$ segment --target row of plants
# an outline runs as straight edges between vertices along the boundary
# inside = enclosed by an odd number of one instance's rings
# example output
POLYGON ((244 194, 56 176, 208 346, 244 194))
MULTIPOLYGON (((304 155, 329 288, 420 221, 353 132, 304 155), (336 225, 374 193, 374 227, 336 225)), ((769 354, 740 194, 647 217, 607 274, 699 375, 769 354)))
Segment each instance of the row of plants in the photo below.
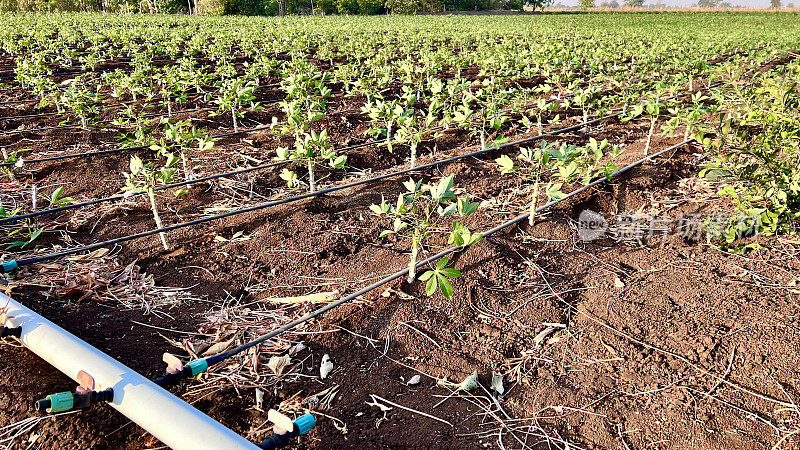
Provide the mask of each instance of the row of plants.
POLYGON ((717 195, 729 199, 734 208, 734 213, 722 218, 717 217, 707 223, 713 237, 723 241, 732 248, 740 250, 751 243, 741 243, 739 239, 758 234, 771 235, 795 232, 800 218, 800 66, 796 60, 766 73, 757 75, 755 79, 737 69, 728 71, 725 85, 711 95, 713 101, 725 107, 710 110, 701 120, 696 137, 708 151, 710 158, 700 175, 721 184, 717 195))
MULTIPOLYGON (((115 56, 130 58, 131 69, 80 75, 65 88, 52 81, 51 55, 60 54, 63 62, 80 59, 86 67, 97 67, 99 55, 76 50, 101 39, 87 31, 95 17, 84 16, 61 25, 59 31, 72 30, 52 45, 30 36, 22 44, 3 41, 5 51, 38 50, 18 59, 17 80, 33 93, 80 118, 83 127, 102 109, 102 91, 112 89, 112 96, 153 102, 167 110, 157 127, 143 119, 142 110, 129 105, 115 124, 131 127, 120 137, 123 142, 150 145, 155 159, 132 159, 126 178, 126 191, 148 192, 156 226, 162 227, 154 187, 193 177, 189 155, 190 150, 211 151, 214 142, 189 121, 171 121, 173 102, 179 106, 191 93, 206 92, 209 83, 216 83, 215 95, 206 99, 216 104, 218 114, 230 117, 235 131, 244 110, 258 110, 257 93, 260 81, 277 75, 285 98, 280 104, 282 118, 273 118, 272 129, 278 136, 289 135, 294 145, 277 149, 277 159, 290 163, 280 175, 291 188, 305 182, 311 192, 316 191, 315 168, 323 163, 333 170, 344 169, 348 156, 336 151, 324 123, 335 86, 341 86, 343 95, 363 102, 360 111, 371 121, 367 134, 393 153, 400 147, 409 154, 409 167, 415 167, 420 143, 452 127, 463 128, 485 148, 504 143, 503 133, 513 130, 542 134, 546 125, 559 122, 561 113, 577 112, 585 119, 628 105, 623 120, 649 120, 646 153, 660 120, 669 119, 661 132, 692 134, 705 114, 718 112, 726 100, 693 93, 690 103, 664 100, 666 96, 689 88, 713 75, 716 66, 700 59, 694 43, 678 45, 678 34, 668 34, 657 51, 643 52, 637 43, 626 42, 621 53, 615 39, 587 36, 570 43, 549 40, 537 49, 512 47, 503 39, 475 41, 473 34, 490 30, 483 23, 467 28, 456 52, 452 39, 442 42, 442 47, 414 38, 407 42, 381 34, 365 43, 350 39, 329 39, 339 28, 336 21, 313 34, 313 44, 292 42, 278 51, 274 42, 259 41, 240 75, 241 48, 226 40, 228 29, 216 30, 211 45, 200 50, 196 35, 186 35, 187 30, 198 31, 192 20, 176 19, 184 26, 171 29, 169 38, 157 43, 134 32, 138 38, 97 46, 102 49, 118 49, 115 56), (200 56, 215 61, 214 70, 198 70, 196 62, 200 56), (175 64, 160 67, 151 62, 160 55, 175 59, 175 64), (657 63, 668 70, 660 79, 647 72, 657 63), (519 73, 538 79, 527 87, 520 85, 519 73), (652 87, 656 90, 642 102, 641 92, 652 87), (634 55, 626 51, 629 45, 638 52, 634 55), (328 62, 332 70, 320 69, 328 62)), ((561 185, 582 182, 610 173, 614 168, 610 161, 620 153, 618 148, 592 140, 585 146, 548 143, 537 149, 523 148, 515 158, 505 154, 497 161, 503 173, 515 173, 529 179, 534 187, 531 208, 535 208, 540 193, 552 199, 561 195, 561 185)), ((419 221, 411 220, 393 232, 418 228, 415 224, 430 223, 429 213, 441 211, 414 206, 417 192, 433 192, 419 185, 408 198, 383 212, 400 216, 411 210, 424 217, 419 221)), ((164 18, 142 26, 112 18, 109 33, 150 29, 164 18)), ((751 61, 763 61, 773 54, 769 48, 747 55, 751 61)), ((412 250, 424 248, 425 232, 412 237, 412 250)), ((730 68, 740 66, 741 59, 733 49, 730 68)), ((523 40, 540 38, 540 32, 523 34, 523 40)), ((20 232, 37 237, 35 225, 20 232)), ((454 200, 430 196, 420 199, 433 201, 454 200)), ((731 50, 738 41, 732 39, 725 43, 731 50)), ((161 236, 165 249, 169 246, 165 236, 161 236)), ((451 224, 454 231, 464 226, 451 224)))

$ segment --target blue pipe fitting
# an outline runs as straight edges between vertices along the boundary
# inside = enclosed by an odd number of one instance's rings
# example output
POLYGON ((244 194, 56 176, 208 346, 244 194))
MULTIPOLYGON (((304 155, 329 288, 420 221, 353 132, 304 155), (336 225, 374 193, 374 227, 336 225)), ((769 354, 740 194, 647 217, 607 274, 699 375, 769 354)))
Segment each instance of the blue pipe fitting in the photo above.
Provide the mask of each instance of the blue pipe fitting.
POLYGON ((2 262, 2 265, 0 265, 0 272, 5 273, 11 272, 11 271, 15 270, 18 266, 18 264, 16 260, 9 260, 11 261, 6 261, 2 262))
POLYGON ((292 430, 282 434, 274 434, 257 446, 263 450, 272 450, 288 446, 291 442, 291 439, 302 435, 313 429, 316 424, 315 418, 312 414, 308 413, 299 417, 293 421, 294 426, 292 430))
POLYGON ((206 359, 200 359, 188 363, 186 367, 189 367, 191 371, 191 376, 195 376, 206 371, 209 365, 206 359))

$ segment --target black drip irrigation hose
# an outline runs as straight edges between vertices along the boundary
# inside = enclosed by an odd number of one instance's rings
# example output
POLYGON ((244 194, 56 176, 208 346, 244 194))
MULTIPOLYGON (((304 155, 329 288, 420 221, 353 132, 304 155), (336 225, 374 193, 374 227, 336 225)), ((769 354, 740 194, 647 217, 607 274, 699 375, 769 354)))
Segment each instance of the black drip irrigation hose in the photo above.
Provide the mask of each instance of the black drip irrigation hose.
MULTIPOLYGON (((0 120, 10 120, 52 116, 69 114, 66 112, 48 112, 46 113, 31 114, 12 116, 1 116, 0 120)), ((120 102, 108 104, 102 104, 97 105, 107 110, 118 108, 137 103, 131 100, 131 101, 120 102)), ((199 94, 186 92, 187 96, 196 97, 188 102, 197 100, 206 94, 211 94, 215 93, 214 89, 218 89, 218 86, 211 86, 210 91, 205 91, 199 94)), ((266 88, 280 87, 280 83, 257 85, 255 90, 266 88)), ((39 99, 21 100, 20 102, 34 102, 39 101, 39 99)), ((177 99, 179 96, 175 94, 170 94, 170 100, 177 99)), ((157 95, 152 97, 163 102, 163 97, 157 95)), ((20 132, 33 131, 33 130, 14 131, 18 133, 20 132)), ((173 111, 174 115, 184 111, 173 111)), ((7 132, 0 135, 13 134, 13 132, 7 132)), ((263 104, 271 104, 271 100, 263 104)), ((69 127, 76 127, 79 125, 72 125, 69 127)), ((208 86, 203 86, 204 89, 208 89, 208 86)), ((103 122, 97 122, 94 124, 105 123, 103 122)), ((1 102, 4 103, 14 103, 12 102, 1 102)), ((150 106, 149 104, 144 106, 150 106)))
MULTIPOLYGON (((80 75, 94 73, 100 73, 113 72, 117 70, 126 71, 131 71, 135 69, 129 65, 128 67, 108 67, 92 69, 88 70, 81 68, 81 70, 57 72, 45 75, 49 77, 57 77, 75 75, 80 75)), ((177 60, 165 60, 163 61, 151 61, 147 63, 152 67, 157 69, 163 67, 172 67, 168 64, 164 64, 163 66, 158 66, 152 63, 165 62, 167 63, 172 62, 177 62, 177 60)), ((15 73, 14 75, 4 75, 0 76, 0 80, 14 80, 18 77, 15 73)), ((194 68, 208 67, 210 65, 196 62, 194 64, 194 68)), ((119 63, 122 64, 130 64, 130 62, 119 63)), ((233 62, 234 65, 242 63, 233 62)), ((0 71, 4 72, 8 70, 0 70, 0 71)), ((216 66, 216 62, 212 63, 216 66)), ((112 65, 116 63, 108 63, 112 65)))
MULTIPOLYGON (((78 124, 68 124, 66 125, 61 125, 28 129, 0 132, 0 137, 13 135, 17 134, 34 133, 53 130, 64 129, 84 128, 78 124)), ((60 115, 65 113, 52 112, 46 113, 27 115, 0 117, 0 120, 9 119, 30 118, 60 115)), ((172 111, 172 115, 208 110, 214 110, 218 107, 200 107, 196 108, 172 111)), ((124 102, 112 105, 108 105, 105 109, 114 109, 135 103, 134 102, 124 102)), ((150 113, 140 116, 141 118, 166 117, 170 117, 162 113, 150 113)), ((111 123, 118 119, 109 119, 100 121, 92 122, 91 126, 103 125, 111 123)), ((283 99, 276 99, 258 103, 261 105, 271 105, 283 101, 283 99)), ((186 103, 198 102, 197 97, 186 103)), ((88 126, 85 130, 89 130, 88 126)), ((197 96, 197 94, 192 95, 197 96)))
MULTIPOLYGON (((64 211, 122 199, 135 195, 141 194, 145 192, 136 192, 138 193, 126 195, 118 195, 71 204, 56 208, 38 211, 20 215, 0 219, 0 225, 6 224, 44 215, 56 213, 64 211)), ((288 160, 275 163, 266 164, 210 176, 198 179, 157 187, 154 191, 159 191, 192 184, 254 171, 297 161, 298 160, 288 160)), ((352 150, 385 142, 385 139, 377 139, 336 149, 336 152, 352 150)), ((434 131, 446 128, 442 126, 438 126, 428 131, 434 131)), ((525 108, 533 104, 528 104, 517 108, 525 108)), ((511 111, 516 108, 510 108, 503 111, 506 112, 511 111)), ((614 116, 606 116, 602 118, 611 118, 614 116)), ((30 162, 36 162, 36 160, 31 160, 30 162)), ((132 148, 136 150, 140 148, 132 148)))
MULTIPOLYGON (((42 162, 47 162, 55 160, 95 156, 129 150, 141 150, 141 147, 126 147, 117 149, 68 155, 63 155, 55 157, 28 160, 20 159, 22 164, 26 164, 42 162)), ((10 135, 53 130, 60 129, 66 129, 80 127, 79 125, 64 125, 60 126, 46 127, 23 130, 16 130, 5 132, 0 132, 0 137, 10 135)), ((346 151, 365 147, 386 142, 386 138, 373 140, 336 149, 336 151, 346 151)), ((230 136, 238 134, 245 134, 251 132, 260 131, 269 127, 258 127, 258 128, 214 136, 211 138, 217 138, 230 136)), ((193 109, 174 111, 173 115, 183 113, 217 109, 213 107, 202 107, 193 109)), ((511 112, 515 109, 523 109, 534 105, 534 103, 530 103, 525 105, 516 107, 509 108, 499 111, 502 113, 511 112)), ((153 113, 141 116, 146 118, 163 116, 163 113, 153 113)), ((284 100, 270 100, 261 104, 266 105, 271 105, 280 102, 284 100)), ((445 129, 448 127, 438 126, 426 131, 431 132, 445 129)), ((13 163, 0 163, 0 167, 7 167, 19 164, 19 162, 13 163)), ((329 115, 341 114, 352 110, 333 111, 329 115)), ((114 120, 104 120, 106 121, 95 122, 94 125, 111 123, 114 120)))
MULTIPOLYGON (((108 70, 97 69, 93 69, 95 70, 85 71, 59 72, 57 73, 49 74, 46 76, 53 77, 75 75, 89 73, 93 73, 106 71, 108 70)), ((18 77, 15 75, 10 75, 6 76, 0 76, 0 80, 14 80, 18 77)))
POLYGON ((15 270, 17 267, 60 258, 66 256, 105 247, 178 229, 197 225, 268 208, 328 194, 334 192, 363 185, 406 174, 423 170, 459 160, 497 151, 554 136, 579 129, 622 114, 621 112, 613 115, 599 118, 550 132, 504 144, 499 146, 486 148, 465 154, 452 157, 411 168, 405 169, 382 175, 284 199, 270 201, 249 207, 160 228, 96 243, 39 256, 18 260, 9 260, 0 264, 0 273, 5 273, 15 270))
MULTIPOLYGON (((138 195, 146 194, 146 191, 135 191, 131 193, 116 195, 63 206, 0 219, 0 225, 28 219, 44 215, 47 215, 107 202, 126 199, 138 195)), ((153 191, 157 192, 174 188, 179 187, 202 183, 208 181, 260 170, 299 161, 295 159, 282 161, 258 165, 237 170, 184 181, 155 187, 153 191)))
MULTIPOLYGON (((525 139, 482 150, 465 155, 458 156, 420 166, 414 169, 407 169, 387 176, 392 176, 407 172, 450 162, 464 157, 475 156, 485 152, 498 150, 545 137, 552 136, 590 125, 602 120, 609 119, 622 115, 624 111, 622 111, 573 126, 525 139)), ((39 216, 122 199, 127 197, 124 194, 82 202, 51 209, 0 219, 0 225, 39 216)), ((159 191, 239 174, 245 173, 289 163, 296 160, 290 160, 261 165, 206 177, 158 187, 154 190, 159 191)), ((385 142, 385 140, 381 139, 344 147, 336 150, 337 152, 351 150, 385 142)), ((709 89, 719 86, 722 82, 718 82, 697 90, 709 89)), ((665 101, 677 98, 688 93, 674 95, 665 99, 665 101)), ((523 109, 529 105, 518 107, 509 108, 503 111, 510 111, 521 108, 523 109)), ((378 181, 379 177, 364 180, 364 182, 378 181)), ((142 148, 133 147, 119 150, 137 150, 142 148)), ((429 131, 446 128, 439 126, 429 131)), ((127 196, 139 195, 144 192, 138 192, 127 196)), ((350 185, 346 185, 339 188, 353 187, 350 185)), ((42 160, 31 160, 30 162, 38 162, 42 160)), ((220 135, 216 137, 223 137, 227 135, 220 135)), ((260 130, 254 129, 248 132, 260 130)), ((229 133, 228 136, 236 133, 229 133)), ((94 152, 95 155, 101 152, 94 152)))
MULTIPOLYGON (((37 128, 25 130, 15 130, 0 133, 1 136, 26 133, 31 132, 38 132, 59 129, 67 129, 81 127, 77 125, 68 125, 37 128)), ((356 149, 384 142, 384 140, 374 140, 338 149, 339 151, 356 149)), ((59 114, 57 113, 43 113, 45 114, 22 116, 16 116, 0 117, 0 120, 31 117, 39 117, 59 114)), ((501 110, 500 113, 512 112, 516 109, 524 109, 534 105, 534 103, 530 103, 525 105, 501 110)), ((215 109, 216 108, 205 107, 207 108, 199 108, 175 111, 173 114, 215 109)), ((276 84, 260 85, 256 88, 274 87, 279 86, 280 82, 276 84)), ((698 91, 715 87, 722 83, 718 82, 703 88, 698 89, 698 91)), ((427 131, 431 132, 448 128, 443 126, 437 126, 427 131)), ((688 94, 679 94, 663 99, 666 101, 677 98, 681 95, 689 95, 688 94)), ((161 116, 164 114, 158 113, 152 113, 142 117, 152 117, 161 116)), ((104 120, 106 121, 95 122, 95 125, 110 123, 114 120, 104 120)), ((263 104, 268 105, 280 102, 281 100, 267 101, 263 104)), ((566 95, 565 98, 573 96, 575 94, 566 95)), ((769 64, 774 58, 763 65, 769 64)), ((116 107, 116 105, 112 105, 108 107, 116 107)), ((124 103, 119 104, 124 106, 124 103)), ((749 69, 751 71, 756 69, 749 69)))
MULTIPOLYGON (((70 114, 67 112, 60 112, 57 111, 53 112, 48 112, 32 114, 27 114, 11 116, 4 116, 0 117, 0 120, 14 120, 32 118, 65 115, 70 114)), ((125 101, 107 104, 100 103, 95 106, 101 107, 105 110, 109 110, 116 109, 135 104, 133 100, 125 101)), ((178 98, 178 95, 171 95, 170 100, 178 98)), ((20 130, 22 131, 13 130, 17 132, 22 132, 31 131, 33 130, 20 130)), ((14 132, 5 132, 0 135, 11 134, 14 132)), ((199 97, 203 95, 197 94, 192 94, 192 96, 199 97)), ((153 97, 162 100, 164 99, 161 97, 153 97)), ((38 100, 25 100, 28 101, 39 101, 38 100)), ((99 123, 104 123, 102 122, 96 122, 99 123)))
MULTIPOLYGON (((205 371, 210 367, 224 360, 278 336, 302 324, 384 285, 406 276, 409 271, 407 267, 358 291, 343 297, 336 301, 315 310, 262 336, 224 352, 204 358, 189 362, 178 373, 170 373, 158 378, 154 382, 162 386, 174 385, 183 378, 194 376, 205 371)), ((679 148, 696 140, 690 139, 647 156, 616 171, 607 178, 603 177, 572 191, 564 197, 547 203, 535 209, 532 214, 537 214, 622 174, 665 153, 679 148)), ((532 212, 529 212, 518 216, 484 232, 483 236, 488 237, 529 218, 532 212)), ((420 269, 449 255, 461 251, 464 247, 451 247, 436 254, 416 264, 416 268, 420 269)))
MULTIPOLYGON (((114 149, 74 154, 62 155, 28 160, 20 159, 15 162, 6 162, 0 163, 0 167, 4 167, 19 166, 28 164, 55 161, 78 158, 84 158, 121 152, 126 151, 136 151, 149 149, 150 145, 144 145, 140 146, 125 147, 114 149)), ((272 128, 270 126, 263 126, 250 129, 209 136, 213 139, 218 139, 261 131, 272 128)), ((167 146, 175 143, 173 142, 166 142, 167 146)))
MULTIPOLYGON (((0 132, 0 137, 29 133, 39 133, 47 131, 66 129, 72 129, 79 128, 90 132, 90 127, 84 128, 78 124, 68 124, 64 125, 60 125, 27 129, 19 130, 13 130, 4 132, 0 132)), ((214 110, 219 108, 213 107, 198 107, 200 108, 195 108, 173 111, 172 115, 209 110, 214 110)), ((170 117, 162 113, 150 113, 140 116, 141 118, 170 117)), ((105 125, 112 123, 118 119, 109 119, 100 121, 94 122, 90 126, 105 125)))
MULTIPOLYGON (((172 63, 182 59, 189 59, 194 60, 196 65, 207 65, 212 64, 216 65, 220 62, 215 60, 210 56, 192 55, 184 55, 177 57, 172 57, 168 59, 152 59, 148 61, 142 61, 149 64, 162 63, 172 63), (208 60, 208 63, 202 63, 201 60, 208 60)), ((98 65, 123 64, 130 64, 134 62, 134 57, 130 56, 119 56, 117 57, 103 60, 98 62, 98 65)), ((86 69, 85 65, 59 66, 49 67, 55 70, 69 71, 75 69, 86 69)), ((16 70, 18 66, 15 61, 14 65, 9 64, 0 66, 0 72, 16 70)), ((233 61, 234 64, 244 64, 254 56, 247 56, 244 58, 234 58, 237 59, 243 59, 246 61, 233 61)), ((18 54, 7 54, 16 61, 18 54)), ((274 55, 276 56, 289 54, 286 52, 279 52, 274 55)), ((126 69, 123 66, 119 69, 126 69)), ((168 55, 162 55, 165 57, 168 55)))

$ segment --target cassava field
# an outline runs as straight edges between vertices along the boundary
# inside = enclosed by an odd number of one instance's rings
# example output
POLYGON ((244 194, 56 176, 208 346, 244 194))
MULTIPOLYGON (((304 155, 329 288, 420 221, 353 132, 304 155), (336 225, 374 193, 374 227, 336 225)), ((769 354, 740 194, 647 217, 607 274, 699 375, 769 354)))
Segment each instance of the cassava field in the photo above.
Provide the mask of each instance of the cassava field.
MULTIPOLYGON (((0 14, 0 238, 6 294, 151 380, 166 375, 165 351, 179 372, 159 381, 170 392, 256 444, 273 434, 266 413, 272 408, 294 418, 310 411, 318 426, 290 442, 295 448, 787 449, 800 447, 800 239, 794 234, 800 211, 800 13, 675 13, 251 18, 80 14, 0 14)), ((0 447, 17 449, 160 448, 164 444, 103 402, 73 413, 48 414, 33 407, 36 400, 77 387, 74 381, 24 347, 23 338, 5 337, 0 348, 0 447)), ((13 318, 0 315, 12 335, 13 318)))

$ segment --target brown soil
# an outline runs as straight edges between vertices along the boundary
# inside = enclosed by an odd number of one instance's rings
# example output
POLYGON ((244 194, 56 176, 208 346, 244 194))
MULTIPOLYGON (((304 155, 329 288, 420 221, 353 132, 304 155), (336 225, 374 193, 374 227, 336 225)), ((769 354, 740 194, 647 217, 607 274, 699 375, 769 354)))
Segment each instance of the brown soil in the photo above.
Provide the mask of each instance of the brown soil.
MULTIPOLYGON (((302 377, 288 377, 266 396, 270 408, 296 394, 306 396, 339 384, 339 394, 325 413, 346 423, 346 434, 329 417, 319 416, 319 426, 300 442, 301 448, 546 448, 570 446, 594 448, 755 448, 775 445, 780 437, 771 426, 796 424, 797 418, 773 399, 789 404, 798 394, 798 293, 792 289, 800 270, 795 240, 759 239, 769 249, 735 256, 704 243, 671 235, 622 244, 606 238, 586 244, 578 238, 575 223, 585 208, 610 216, 636 210, 679 216, 726 208, 708 194, 714 191, 694 178, 702 161, 687 147, 565 203, 538 218, 534 226, 517 225, 456 256, 453 266, 463 272, 452 300, 424 294, 422 285, 398 282, 369 294, 363 301, 334 310, 309 328, 326 332, 307 335, 302 377), (505 394, 495 401, 483 390, 444 399, 451 391, 436 384, 441 378, 458 383, 476 370, 487 390, 494 372, 505 374, 505 394), (395 408, 385 414, 367 404, 371 394, 445 420, 452 426, 395 408), (323 354, 329 354, 336 368, 325 381, 316 377, 323 354), (551 324, 559 324, 543 340, 535 338, 551 324), (418 385, 405 384, 415 373, 423 375, 418 385)), ((174 249, 165 253, 155 237, 128 243, 114 256, 126 264, 134 261, 160 285, 190 288, 197 299, 150 313, 84 298, 52 296, 64 286, 57 276, 50 285, 27 284, 42 268, 34 265, 10 276, 13 297, 141 373, 154 377, 162 373, 161 353, 175 350, 164 337, 181 340, 182 334, 139 325, 133 321, 177 331, 196 332, 221 302, 236 298, 245 303, 335 289, 349 293, 405 266, 409 244, 377 237, 388 224, 369 213, 368 205, 396 197, 403 177, 169 233, 174 249), (253 284, 266 287, 256 294, 248 290, 253 284), (248 239, 228 240, 241 231, 248 239)), ((48 419, 33 430, 40 448, 158 448, 158 442, 105 405, 81 413, 48 419)), ((454 174, 456 184, 480 200, 506 199, 510 202, 485 208, 463 223, 476 230, 491 228, 526 209, 525 180, 498 173, 492 161, 496 154, 440 166, 423 174, 425 179, 454 174)), ((0 346, 0 427, 35 415, 33 401, 50 393, 74 388, 74 383, 22 348, 0 346)), ((67 193, 82 200, 117 193, 130 154, 40 165, 5 182, 7 193, 34 183, 40 186, 68 185, 67 193)), ((46 225, 42 243, 58 243, 66 232, 73 243, 89 243, 154 228, 148 206, 140 199, 117 207, 63 215, 46 225)), ((166 192, 160 198, 165 223, 178 223, 205 214, 207 206, 235 207, 290 193, 274 171, 244 178, 238 189, 215 185, 196 186, 178 200, 166 192)), ((196 407, 239 433, 247 434, 264 422, 266 414, 253 409, 254 390, 226 388, 195 403, 196 407)), ((280 143, 268 132, 223 141, 226 151, 192 157, 196 174, 209 174, 243 164, 245 157, 269 160, 280 143)), ((641 157, 648 124, 610 122, 558 138, 579 145, 592 136, 626 146, 619 167, 641 157)), ((403 168, 408 149, 389 155, 382 149, 369 147, 348 152, 352 171, 371 169, 376 174, 403 168)), ((46 151, 41 142, 60 142, 72 151, 84 151, 112 138, 113 132, 56 131, 32 142, 34 155, 46 151)), ((360 139, 367 125, 360 114, 329 117, 324 124, 339 147, 360 139)), ((476 139, 453 133, 430 145, 420 146, 420 164, 464 152, 476 139)), ((664 148, 680 140, 654 138, 652 149, 664 148)), ((342 174, 322 172, 325 183, 342 181, 342 174)), ((213 119, 219 130, 229 129, 224 116, 213 119)), ((180 396, 196 381, 188 381, 173 391, 180 396)), ((30 202, 24 191, 15 191, 12 198, 30 202)), ((434 240, 431 251, 444 247, 445 241, 434 240)), ((265 122, 274 113, 265 112, 256 119, 265 122)), ((507 135, 524 136, 519 130, 505 130, 507 135)), ((792 436, 783 445, 800 445, 792 436)))

